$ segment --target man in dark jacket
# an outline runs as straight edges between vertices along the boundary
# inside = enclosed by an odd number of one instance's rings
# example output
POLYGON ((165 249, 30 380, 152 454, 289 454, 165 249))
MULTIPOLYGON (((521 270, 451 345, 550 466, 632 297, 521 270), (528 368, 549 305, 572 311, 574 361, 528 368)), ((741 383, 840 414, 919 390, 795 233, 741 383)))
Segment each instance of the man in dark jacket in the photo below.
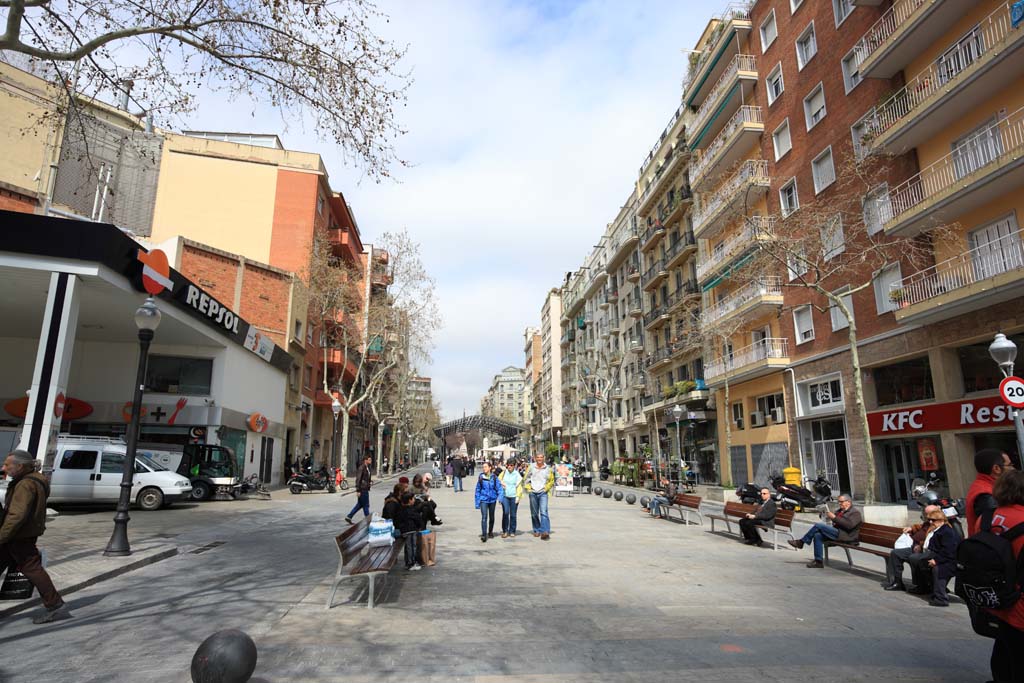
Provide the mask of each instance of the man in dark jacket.
POLYGON ((771 497, 771 491, 767 488, 761 488, 760 493, 761 502, 753 514, 748 514, 738 522, 746 544, 760 547, 764 545, 758 530, 758 526, 773 528, 777 509, 775 501, 771 497))
POLYGON ((48 574, 42 566, 41 556, 35 542, 45 531, 46 501, 49 494, 49 485, 45 477, 35 471, 35 458, 27 451, 15 450, 6 457, 3 467, 5 473, 11 480, 8 485, 0 525, 0 569, 12 568, 23 573, 39 592, 46 609, 45 613, 33 619, 33 623, 42 624, 72 617, 48 574))
POLYGON ((903 533, 911 537, 911 546, 890 551, 887 561, 887 581, 882 584, 886 591, 905 591, 906 587, 903 580, 903 571, 904 563, 910 562, 912 571, 913 584, 920 588, 926 581, 920 573, 916 555, 920 552, 928 533, 931 529, 930 514, 941 511, 938 505, 929 505, 924 507, 922 514, 923 524, 917 524, 903 528, 903 533))
POLYGON ((372 482, 370 470, 370 465, 372 461, 372 457, 368 455, 364 457, 362 466, 359 469, 356 479, 356 489, 358 493, 357 501, 352 509, 345 519, 349 524, 354 523, 352 517, 358 510, 362 509, 365 517, 370 515, 369 494, 372 482))
POLYGON ((465 461, 460 457, 456 457, 453 462, 453 486, 454 492, 460 492, 464 490, 462 479, 466 475, 465 461))
POLYGON ((825 540, 836 540, 843 543, 859 543, 859 528, 863 520, 860 511, 853 507, 851 498, 844 494, 838 497, 840 509, 836 512, 827 511, 826 514, 831 523, 827 524, 822 522, 817 523, 800 539, 788 541, 789 545, 801 550, 805 544, 813 543, 814 553, 814 560, 806 565, 809 568, 823 568, 823 549, 825 540))
POLYGON ((675 497, 677 491, 675 486, 669 479, 662 477, 661 482, 662 488, 658 494, 653 496, 649 503, 649 508, 640 508, 644 513, 649 512, 654 518, 668 514, 660 509, 662 505, 670 505, 675 497))

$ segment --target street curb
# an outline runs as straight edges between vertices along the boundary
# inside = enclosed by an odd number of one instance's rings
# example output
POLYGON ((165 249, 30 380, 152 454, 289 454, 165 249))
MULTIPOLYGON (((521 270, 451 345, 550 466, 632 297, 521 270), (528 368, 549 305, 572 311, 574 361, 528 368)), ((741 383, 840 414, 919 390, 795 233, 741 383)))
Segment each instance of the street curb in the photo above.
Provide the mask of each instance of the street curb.
MULTIPOLYGON (((179 549, 175 547, 107 571, 72 585, 59 587, 60 595, 65 596, 96 584, 177 555, 179 549)), ((42 605, 42 599, 38 596, 24 601, 18 604, 0 610, 0 620, 27 609, 42 605)))

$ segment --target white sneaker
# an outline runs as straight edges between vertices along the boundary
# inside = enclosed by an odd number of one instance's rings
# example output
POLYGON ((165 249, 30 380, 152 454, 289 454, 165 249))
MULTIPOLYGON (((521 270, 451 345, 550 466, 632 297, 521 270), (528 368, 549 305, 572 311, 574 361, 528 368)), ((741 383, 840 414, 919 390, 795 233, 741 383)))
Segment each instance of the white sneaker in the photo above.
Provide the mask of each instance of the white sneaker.
POLYGON ((410 571, 417 571, 423 569, 422 565, 418 564, 415 565, 411 567, 410 566, 410 571))

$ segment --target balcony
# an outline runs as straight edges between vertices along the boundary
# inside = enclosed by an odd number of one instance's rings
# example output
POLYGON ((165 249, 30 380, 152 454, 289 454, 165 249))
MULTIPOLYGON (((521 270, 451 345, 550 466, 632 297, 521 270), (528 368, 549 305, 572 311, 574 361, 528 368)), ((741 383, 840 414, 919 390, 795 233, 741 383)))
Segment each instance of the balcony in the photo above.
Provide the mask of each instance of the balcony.
POLYGON ((571 342, 575 340, 576 334, 574 329, 570 329, 565 333, 563 334, 560 340, 560 346, 564 347, 568 346, 571 342))
POLYGON ((862 120, 868 125, 870 148, 894 155, 902 154, 918 146, 958 120, 973 109, 977 103, 985 101, 1018 77, 1022 69, 1016 58, 1016 50, 1024 46, 1024 31, 1012 28, 1009 2, 985 18, 966 36, 960 38, 937 59, 883 103, 869 111, 862 120))
POLYGON ((684 263, 688 257, 697 251, 697 243, 694 234, 690 231, 686 231, 665 249, 665 254, 666 268, 671 269, 684 263))
POLYGON ((699 303, 701 289, 695 280, 686 280, 670 297, 667 303, 668 312, 672 313, 681 308, 683 303, 699 303))
POLYGON ((934 45, 942 36, 977 5, 977 0, 896 0, 893 4, 864 35, 855 47, 860 64, 859 71, 862 77, 890 79, 906 67, 915 57, 934 45))
POLYGON ((664 161, 661 166, 657 168, 654 175, 648 182, 641 193, 637 206, 638 214, 647 216, 654 201, 660 194, 663 189, 676 178, 686 165, 683 161, 689 157, 689 150, 684 141, 680 140, 674 147, 669 150, 664 161))
POLYGON ((649 354, 645 362, 646 368, 649 372, 657 369, 670 362, 672 357, 672 348, 668 346, 656 349, 649 354))
POLYGON ((726 296, 716 304, 705 309, 701 315, 702 325, 711 326, 721 322, 730 317, 741 314, 757 317, 773 312, 777 312, 783 303, 783 298, 781 278, 776 276, 768 276, 759 281, 750 283, 738 289, 726 296))
POLYGON ((757 59, 754 55, 736 54, 729 63, 716 84, 696 112, 690 129, 697 132, 690 140, 690 150, 706 148, 733 119, 735 113, 743 106, 743 91, 752 88, 758 81, 757 59), (749 87, 743 88, 745 82, 749 87))
POLYGON ((694 351, 701 350, 704 342, 704 335, 695 327, 688 327, 681 329, 677 329, 671 345, 671 354, 673 358, 680 358, 685 356, 694 351))
POLYGON ((643 314, 642 302, 638 299, 635 298, 630 300, 628 308, 628 314, 635 319, 642 318, 643 314))
POLYGON ((1024 107, 980 131, 961 143, 954 151, 935 162, 890 191, 885 229, 887 234, 905 236, 918 234, 936 225, 951 223, 967 212, 1006 194, 1017 191, 1024 180, 1024 154, 1024 107))
POLYGON ((739 108, 711 143, 699 153, 696 159, 691 165, 690 177, 692 186, 699 190, 726 172, 744 156, 764 131, 764 121, 761 107, 745 105, 739 108))
POLYGON ((664 257, 657 260, 645 271, 642 282, 642 287, 645 291, 649 291, 657 287, 663 281, 667 278, 668 272, 665 264, 664 257))
POLYGON ((646 425, 646 419, 643 412, 637 412, 632 415, 630 422, 630 425, 634 427, 640 427, 646 425))
POLYGON ((606 299, 611 305, 617 302, 619 298, 619 293, 617 289, 607 289, 606 292, 606 299))
POLYGON ((641 275, 640 268, 638 263, 630 263, 627 267, 626 279, 632 283, 638 283, 641 279, 641 275))
POLYGON ((385 287, 390 286, 393 282, 393 278, 387 269, 386 265, 380 265, 376 263, 372 266, 371 275, 371 285, 377 287, 385 287))
POLYGON ((700 55, 685 88, 687 106, 698 108, 708 99, 714 85, 718 82, 738 52, 738 46, 744 43, 753 28, 749 16, 749 7, 747 3, 731 3, 721 14, 705 49, 700 55))
POLYGON ((621 230, 612 243, 608 251, 608 260, 606 271, 608 274, 612 274, 629 254, 630 249, 636 245, 639 240, 639 231, 634 227, 629 227, 621 230))
POLYGON ((644 316, 644 327, 648 330, 653 330, 659 328, 670 320, 669 306, 667 302, 662 302, 661 304, 654 307, 644 316))
POLYGON ((336 227, 327 229, 328 240, 333 255, 346 259, 348 262, 356 264, 360 263, 360 257, 362 250, 362 246, 358 236, 353 233, 349 228, 343 227, 336 227))
POLYGON ((921 324, 944 320, 1021 296, 1024 279, 1024 249, 1021 232, 1017 231, 966 252, 958 256, 909 276, 893 286, 889 296, 896 306, 895 315, 898 322, 921 324))
POLYGON ((666 233, 666 229, 660 220, 653 220, 644 232, 640 242, 641 251, 646 253, 658 245, 666 233))
POLYGON ((623 392, 620 386, 616 385, 611 388, 609 393, 609 397, 613 399, 621 399, 623 396, 623 392))
POLYGON ((704 282, 756 249, 759 242, 763 240, 768 240, 774 238, 774 218, 758 216, 746 218, 743 227, 739 233, 715 245, 710 249, 711 253, 706 255, 698 261, 696 268, 696 274, 699 281, 704 282))
POLYGON ((583 300, 589 299, 607 282, 608 274, 603 265, 604 264, 600 264, 593 267, 590 274, 583 291, 582 296, 583 300))
POLYGON ((638 354, 643 352, 643 341, 638 338, 630 338, 627 344, 628 350, 632 353, 638 354))
POLYGON ((756 197, 767 193, 771 183, 768 160, 747 159, 734 174, 712 193, 703 196, 708 197, 693 215, 694 233, 697 239, 709 239, 719 232, 743 207, 744 199, 749 206, 756 197))
POLYGON ((766 338, 733 352, 726 358, 720 358, 705 365, 705 382, 710 387, 725 385, 726 379, 730 382, 744 381, 769 374, 786 367, 789 363, 788 350, 788 340, 784 338, 766 338))

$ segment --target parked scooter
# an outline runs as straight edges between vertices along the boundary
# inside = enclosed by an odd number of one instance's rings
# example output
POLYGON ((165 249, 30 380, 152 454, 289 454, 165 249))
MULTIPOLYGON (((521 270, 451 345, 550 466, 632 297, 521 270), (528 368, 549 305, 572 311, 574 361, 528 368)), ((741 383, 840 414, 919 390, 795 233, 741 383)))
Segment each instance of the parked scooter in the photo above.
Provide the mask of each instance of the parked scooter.
POLYGON ((798 511, 823 505, 832 500, 832 492, 830 483, 823 472, 819 472, 817 478, 813 480, 809 478, 805 479, 806 486, 786 484, 783 475, 774 475, 770 481, 776 492, 775 498, 782 509, 798 511))
POLYGON ((760 502, 760 489, 763 488, 753 483, 749 482, 744 484, 743 484, 736 489, 736 495, 742 504, 756 504, 760 502))
POLYGON ((605 481, 609 479, 612 473, 610 467, 606 465, 601 465, 599 469, 599 477, 601 481, 605 481))
POLYGON ((328 473, 326 466, 314 475, 300 473, 293 476, 288 482, 289 489, 292 494, 300 494, 304 491, 314 491, 325 490, 333 494, 336 490, 333 478, 328 473))
POLYGON ((942 481, 935 472, 930 472, 927 481, 917 478, 913 480, 911 489, 914 500, 923 508, 928 505, 935 505, 939 506, 949 522, 962 540, 965 536, 961 519, 965 514, 966 506, 964 498, 954 499, 948 498, 948 492, 942 487, 942 481))

